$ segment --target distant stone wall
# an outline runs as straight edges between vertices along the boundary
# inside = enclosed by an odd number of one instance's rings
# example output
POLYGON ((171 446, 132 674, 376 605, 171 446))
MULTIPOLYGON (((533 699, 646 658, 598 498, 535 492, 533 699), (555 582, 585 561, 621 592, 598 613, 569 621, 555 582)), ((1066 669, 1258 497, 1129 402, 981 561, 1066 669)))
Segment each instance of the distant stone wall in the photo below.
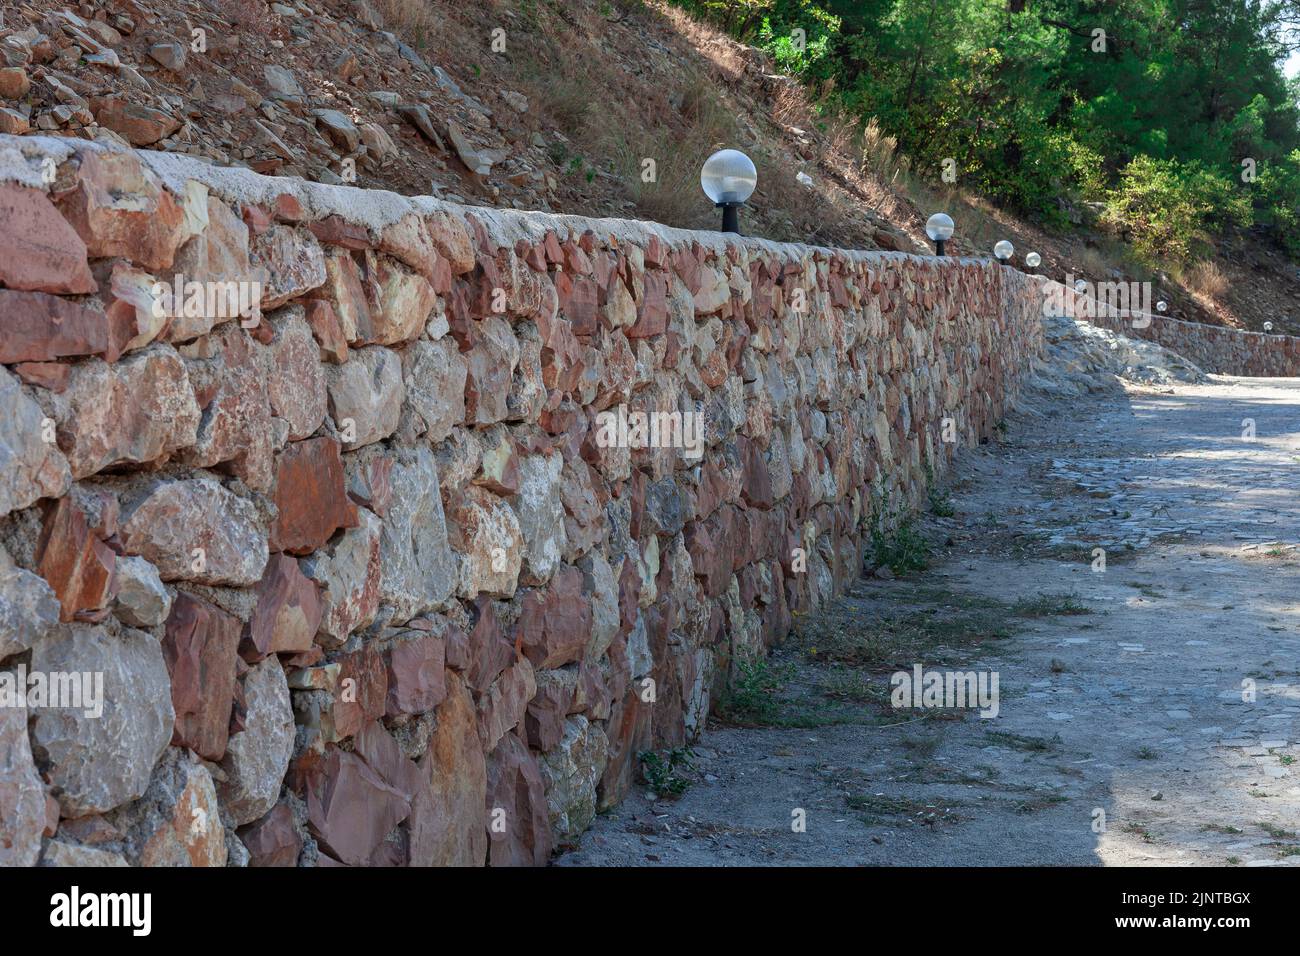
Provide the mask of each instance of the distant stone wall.
MULTIPOLYGON (((1132 337, 1151 341, 1181 355, 1206 372, 1228 375, 1264 377, 1300 377, 1300 337, 1247 331, 1174 319, 1157 313, 1135 316, 1095 307, 1090 309, 1076 308, 1072 313, 1098 326, 1132 337)), ((1084 298, 1058 283, 1049 282, 1044 285, 1054 295, 1070 302, 1084 298)))
POLYGON ((641 749, 678 746, 696 734, 733 668, 787 634, 794 609, 815 609, 858 575, 873 501, 914 506, 957 448, 991 434, 1041 343, 1039 290, 1018 273, 981 261, 819 249, 623 222, 479 209, 215 168, 177 155, 110 151, 73 139, 0 138, 0 678, 91 674, 82 708, 0 707, 0 864, 539 864, 629 790, 641 749), (667 448, 635 432, 638 412, 670 416, 667 448))

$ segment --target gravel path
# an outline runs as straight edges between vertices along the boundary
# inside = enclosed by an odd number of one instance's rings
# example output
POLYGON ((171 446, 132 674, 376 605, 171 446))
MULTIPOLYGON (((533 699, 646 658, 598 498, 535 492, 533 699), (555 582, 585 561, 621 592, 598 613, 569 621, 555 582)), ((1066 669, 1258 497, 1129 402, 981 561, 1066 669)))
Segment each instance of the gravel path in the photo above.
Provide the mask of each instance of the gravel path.
POLYGON ((1010 420, 1004 440, 964 454, 950 492, 954 515, 925 517, 920 529, 936 546, 929 569, 890 580, 864 579, 844 598, 808 619, 755 678, 755 686, 772 688, 741 722, 768 726, 712 725, 696 749, 686 793, 672 801, 640 790, 595 825, 558 865, 1300 865, 1300 500, 1300 381, 1216 378, 1205 384, 1142 388, 1053 402, 1010 420), (912 665, 998 673, 998 716, 984 720, 971 710, 889 708, 889 673, 912 665), (876 650, 846 664, 825 659, 854 641, 876 650), (1106 571, 1093 570, 1095 547, 1106 551, 1106 571), (1255 440, 1243 440, 1243 419, 1254 419, 1255 440))

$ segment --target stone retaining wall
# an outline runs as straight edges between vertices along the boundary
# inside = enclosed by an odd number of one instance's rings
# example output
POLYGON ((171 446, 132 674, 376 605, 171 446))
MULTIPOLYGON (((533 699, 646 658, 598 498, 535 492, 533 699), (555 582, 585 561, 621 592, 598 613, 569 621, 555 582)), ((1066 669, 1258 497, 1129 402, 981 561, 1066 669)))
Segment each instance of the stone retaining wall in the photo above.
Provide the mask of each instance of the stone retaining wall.
MULTIPOLYGON (((1103 328, 1132 337, 1151 341, 1184 357, 1206 372, 1228 375, 1266 377, 1300 377, 1300 337, 1277 334, 1260 333, 1179 320, 1156 313, 1135 316, 1095 306, 1087 309, 1077 307, 1073 314, 1103 328)), ((1068 301, 1077 301, 1084 298, 1059 283, 1049 282, 1045 284, 1050 294, 1068 301)))
POLYGON ((10 679, 64 673, 103 675, 101 708, 0 708, 0 864, 539 864, 629 789, 642 749, 678 746, 695 735, 733 668, 787 634, 794 609, 815 609, 859 574, 872 509, 916 505, 957 448, 991 434, 1041 343, 1039 290, 1018 273, 981 261, 819 249, 624 222, 478 209, 214 168, 178 155, 110 151, 77 140, 0 137, 0 666, 10 679), (225 318, 185 283, 260 282, 260 310, 225 318), (658 447, 617 427, 646 412, 678 413, 679 447, 658 447), (179 288, 186 306, 167 314, 156 281, 179 288))

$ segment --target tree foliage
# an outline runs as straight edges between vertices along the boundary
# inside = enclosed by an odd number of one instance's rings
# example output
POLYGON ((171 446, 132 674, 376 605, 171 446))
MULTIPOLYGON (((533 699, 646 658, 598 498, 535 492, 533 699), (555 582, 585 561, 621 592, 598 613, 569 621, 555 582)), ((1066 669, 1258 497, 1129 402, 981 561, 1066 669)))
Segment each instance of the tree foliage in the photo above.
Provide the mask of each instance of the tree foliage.
POLYGON ((771 52, 780 67, 829 95, 835 106, 877 121, 914 160, 914 169, 938 180, 945 160, 953 161, 961 183, 1013 208, 1059 222, 1068 203, 1105 202, 1107 217, 1145 249, 1169 255, 1192 255, 1216 228, 1256 223, 1292 243, 1300 207, 1300 84, 1287 82, 1281 68, 1289 44, 1300 43, 1300 0, 676 0, 678 5, 771 52))

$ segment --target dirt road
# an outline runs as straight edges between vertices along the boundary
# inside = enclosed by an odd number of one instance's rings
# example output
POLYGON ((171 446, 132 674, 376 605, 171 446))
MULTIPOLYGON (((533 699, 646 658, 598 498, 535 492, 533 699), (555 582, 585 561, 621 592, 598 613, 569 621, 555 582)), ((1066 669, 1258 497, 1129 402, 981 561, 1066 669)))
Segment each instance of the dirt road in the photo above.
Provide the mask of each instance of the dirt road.
POLYGON ((1216 379, 1210 384, 1139 389, 1054 404, 1047 414, 1013 417, 1002 441, 964 454, 950 486, 906 540, 883 543, 905 561, 921 536, 932 543, 928 570, 862 580, 845 599, 798 622, 798 634, 742 679, 740 692, 695 748, 689 766, 661 773, 658 789, 686 788, 679 798, 653 797, 645 786, 596 824, 558 865, 1206 865, 1300 865, 1300 455, 1300 380, 1216 379), (890 673, 924 668, 997 673, 998 715, 984 719, 971 709, 893 709, 890 673), (1105 549, 1105 571, 1096 570, 1096 548, 1105 549))

